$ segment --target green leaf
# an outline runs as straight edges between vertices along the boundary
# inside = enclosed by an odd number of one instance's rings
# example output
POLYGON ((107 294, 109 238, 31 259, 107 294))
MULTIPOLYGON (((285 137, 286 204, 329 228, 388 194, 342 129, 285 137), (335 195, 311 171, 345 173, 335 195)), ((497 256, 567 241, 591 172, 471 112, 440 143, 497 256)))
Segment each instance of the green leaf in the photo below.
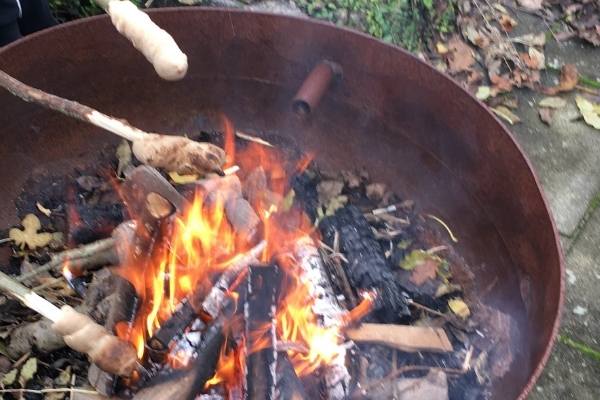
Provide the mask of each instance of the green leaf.
POLYGON ((423 4, 424 5, 426 9, 431 10, 433 9, 433 0, 422 0, 423 4))
POLYGON ((5 374, 0 381, 0 383, 4 386, 8 386, 12 385, 15 381, 17 376, 18 370, 16 369, 12 369, 12 370, 5 374))
POLYGON ((292 188, 286 195, 281 203, 282 211, 285 212, 289 211, 292 207, 294 202, 295 196, 295 192, 292 188))
POLYGON ((401 262, 399 266, 406 271, 410 271, 414 269, 420 265, 424 263, 424 261, 431 257, 426 251, 419 249, 411 251, 401 262))
POLYGON ((405 240, 401 240, 397 245, 397 248, 401 250, 406 250, 412 244, 412 240, 406 239, 405 240))
POLYGON ((37 371, 37 358, 33 357, 28 359, 21 369, 19 378, 19 382, 23 388, 27 382, 33 378, 37 371))

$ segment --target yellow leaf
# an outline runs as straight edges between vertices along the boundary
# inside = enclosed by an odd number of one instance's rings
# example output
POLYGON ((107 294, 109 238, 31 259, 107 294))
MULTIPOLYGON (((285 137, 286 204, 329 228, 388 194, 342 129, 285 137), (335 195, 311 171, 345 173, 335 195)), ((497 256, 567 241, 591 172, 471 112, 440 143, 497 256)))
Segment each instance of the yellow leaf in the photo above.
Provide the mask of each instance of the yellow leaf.
POLYGON ((582 116, 587 124, 595 128, 600 130, 600 115, 598 112, 598 108, 600 105, 595 104, 585 98, 581 96, 576 96, 576 103, 582 116))
POLYGON ((17 376, 17 369, 12 369, 12 370, 5 374, 0 381, 0 383, 4 386, 8 386, 12 385, 15 381, 17 376))
POLYGON ((169 172, 169 176, 174 183, 179 184, 183 184, 192 183, 198 180, 199 176, 194 174, 190 175, 181 175, 176 172, 169 172))
POLYGON ((468 318, 470 316, 470 312, 469 308, 465 302, 461 299, 456 298, 448 301, 448 305, 451 311, 458 316, 464 319, 468 318))
POLYGON ((9 230, 9 238, 13 240, 17 246, 19 246, 22 251, 26 247, 32 250, 40 247, 44 247, 54 240, 60 240, 63 234, 57 233, 38 232, 41 228, 41 224, 39 218, 33 214, 27 214, 21 223, 24 229, 13 228, 9 230))
POLYGON ((19 379, 21 386, 24 387, 27 382, 33 378, 37 371, 37 358, 33 357, 28 359, 21 369, 19 379))

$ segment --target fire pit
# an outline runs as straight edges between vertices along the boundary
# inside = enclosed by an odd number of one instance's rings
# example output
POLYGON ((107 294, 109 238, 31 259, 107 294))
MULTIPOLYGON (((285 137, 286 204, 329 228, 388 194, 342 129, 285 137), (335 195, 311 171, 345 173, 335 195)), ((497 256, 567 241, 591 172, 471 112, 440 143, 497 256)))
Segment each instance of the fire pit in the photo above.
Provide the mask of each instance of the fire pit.
MULTIPOLYGON (((171 33, 191 60, 187 78, 175 83, 157 80, 152 68, 115 32, 105 16, 67 24, 27 38, 0 51, 0 69, 35 87, 88 104, 151 131, 186 132, 193 136, 214 139, 205 133, 224 129, 225 114, 238 130, 267 139, 297 156, 295 175, 301 176, 308 165, 304 156, 311 153, 320 167, 320 182, 333 181, 325 171, 355 170, 362 167, 378 182, 384 182, 399 198, 415 200, 416 211, 406 202, 398 203, 426 234, 445 239, 462 268, 465 295, 484 308, 506 333, 487 350, 512 354, 482 389, 465 398, 522 398, 530 391, 547 358, 556 332, 563 293, 562 262, 556 232, 534 174, 515 142, 490 113, 446 77, 402 51, 359 34, 302 19, 228 11, 185 8, 151 12, 154 20, 171 33), (341 68, 333 72, 330 86, 321 99, 305 87, 300 92, 305 101, 291 101, 309 72, 325 59, 341 68)), ((103 164, 101 154, 112 153, 119 143, 103 132, 0 93, 0 131, 4 140, 0 156, 3 169, 0 215, 4 227, 18 225, 32 202, 27 192, 51 198, 52 185, 45 187, 44 177, 73 177, 103 164), (13 204, 26 184, 28 191, 17 200, 19 216, 13 204)), ((274 345, 273 337, 298 338, 269 324, 273 302, 285 281, 286 258, 262 258, 275 241, 251 240, 255 236, 268 239, 273 232, 280 237, 290 230, 261 231, 245 225, 243 239, 253 244, 240 257, 256 252, 246 272, 212 282, 223 293, 230 293, 230 287, 240 288, 246 323, 244 339, 246 348, 254 349, 244 362, 249 378, 245 390, 255 398, 266 398, 272 385, 265 376, 265 365, 271 366, 277 345, 282 356, 277 366, 279 376, 294 376, 323 367, 317 362, 302 364, 290 354, 311 354, 295 340, 274 345)), ((213 371, 223 371, 238 347, 224 346, 223 328, 236 318, 222 318, 214 307, 234 308, 230 301, 209 302, 212 288, 201 288, 203 303, 191 306, 194 316, 200 308, 206 315, 186 330, 187 340, 175 343, 182 348, 194 341, 194 330, 204 330, 197 353, 217 364, 194 372, 195 378, 216 386, 226 378, 213 371)), ((170 326, 180 335, 179 320, 165 316, 162 326, 157 321, 162 310, 150 307, 144 315, 145 357, 163 363, 163 347, 171 345, 170 326)), ((344 244, 344 225, 364 217, 341 205, 318 217, 307 206, 307 215, 324 220, 332 230, 321 229, 324 242, 353 260, 365 254, 344 244)), ((148 234, 164 229, 159 222, 182 204, 163 192, 158 198, 145 194, 142 202, 125 198, 129 205, 146 205, 138 210, 148 234)), ((371 307, 372 295, 391 303, 390 293, 375 285, 362 288, 349 272, 350 285, 358 294, 351 317, 371 307)), ((309 269, 320 258, 314 241, 295 236, 294 259, 309 269)), ((66 231, 75 243, 88 242, 110 235, 97 227, 66 231)), ((168 398, 171 378, 136 392, 139 398, 168 398)), ((251 181, 252 165, 261 165, 263 152, 242 156, 243 183, 251 181)), ((124 335, 118 323, 129 313, 127 301, 118 302, 111 328, 124 335)), ((309 190, 300 178, 294 194, 310 205, 309 190)), ((186 319, 186 304, 171 304, 170 314, 186 319)), ((187 279, 179 280, 177 289, 163 288, 152 293, 161 296, 189 286, 187 279)), ((406 293, 395 302, 429 309, 406 293)), ((262 224, 275 210, 268 207, 254 207, 262 224)), ((460 365, 437 365, 430 373, 460 371, 460 365)), ((401 307, 393 309, 394 316, 378 315, 378 322, 400 319, 401 307)), ((134 170, 136 185, 153 171, 141 169, 134 170)), ((465 364, 485 352, 464 350, 465 364)), ((165 275, 170 264, 153 263, 159 277, 165 275)), ((488 332, 473 328, 466 344, 488 332)), ((337 354, 323 363, 345 368, 344 361, 333 361, 337 354)), ((367 330, 357 329, 352 335, 358 343, 367 330)), ((412 244, 396 241, 393 246, 403 251, 412 244)), ((121 274, 134 286, 139 275, 121 274)), ((114 378, 97 371, 95 380, 114 378)), ((171 226, 173 238, 186 234, 171 226)), ((362 373, 349 370, 349 376, 358 377, 362 373)), ((295 398, 293 384, 287 398, 295 398)), ((135 289, 121 288, 125 296, 135 289)), ((237 259, 228 261, 227 266, 236 266, 237 259)), ((252 198, 244 187, 244 199, 252 198)), ((461 316, 460 304, 453 308, 461 316)))

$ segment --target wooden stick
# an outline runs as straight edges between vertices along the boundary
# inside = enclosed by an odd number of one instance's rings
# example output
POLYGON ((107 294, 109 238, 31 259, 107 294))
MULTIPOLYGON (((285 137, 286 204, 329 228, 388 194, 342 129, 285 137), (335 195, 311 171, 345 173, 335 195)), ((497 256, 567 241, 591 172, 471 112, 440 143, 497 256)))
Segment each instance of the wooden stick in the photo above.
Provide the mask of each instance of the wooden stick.
POLYGON ((146 132, 134 127, 122 120, 111 117, 83 104, 53 95, 27 85, 0 70, 0 85, 16 96, 27 102, 37 103, 47 108, 106 130, 133 142, 132 150, 137 159, 145 164, 183 174, 201 174, 209 172, 222 173, 222 167, 225 161, 225 154, 222 149, 209 143, 200 143, 181 136, 172 136, 146 132))
POLYGON ((423 327, 403 325, 363 323, 357 328, 347 329, 345 333, 348 338, 356 342, 375 343, 384 345, 407 352, 417 352, 421 351, 434 352, 450 352, 454 350, 444 330, 440 328, 423 327))
POLYGON ((40 314, 54 323, 52 327, 55 331, 62 335, 67 345, 77 351, 87 354, 91 360, 104 370, 122 376, 129 376, 135 368, 137 363, 137 356, 135 348, 128 343, 117 338, 86 315, 80 313, 69 306, 64 306, 60 309, 42 297, 33 292, 6 274, 0 272, 0 289, 21 301, 24 305, 40 314))

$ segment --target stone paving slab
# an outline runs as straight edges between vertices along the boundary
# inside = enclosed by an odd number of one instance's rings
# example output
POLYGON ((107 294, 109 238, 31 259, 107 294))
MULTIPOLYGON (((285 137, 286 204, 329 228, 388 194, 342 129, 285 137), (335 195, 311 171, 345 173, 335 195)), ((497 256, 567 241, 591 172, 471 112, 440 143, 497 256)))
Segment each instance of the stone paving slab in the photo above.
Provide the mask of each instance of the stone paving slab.
MULTIPOLYGON (((541 180, 559 231, 566 236, 572 235, 585 212, 591 199, 600 191, 600 132, 586 125, 580 118, 574 100, 575 93, 560 95, 569 102, 567 109, 559 110, 550 128, 539 119, 536 103, 545 96, 528 90, 516 92, 519 102, 518 114, 523 122, 510 127, 532 162, 541 180)), ((575 64, 580 72, 589 76, 597 76, 600 72, 600 50, 575 40, 560 43, 553 40, 547 43, 545 47, 546 63, 553 65, 575 64)), ((543 32, 548 31, 548 27, 541 19, 520 12, 517 16, 519 23, 513 35, 543 32)), ((550 85, 555 83, 557 73, 542 72, 542 78, 545 83, 550 85)))
MULTIPOLYGON (((583 342, 595 349, 600 349, 600 209, 594 212, 566 258, 567 269, 566 300, 561 329, 561 334, 579 342, 583 342)), ((557 343, 548 365, 534 392, 530 397, 533 400, 600 400, 600 361, 593 359, 562 343, 557 343)))

